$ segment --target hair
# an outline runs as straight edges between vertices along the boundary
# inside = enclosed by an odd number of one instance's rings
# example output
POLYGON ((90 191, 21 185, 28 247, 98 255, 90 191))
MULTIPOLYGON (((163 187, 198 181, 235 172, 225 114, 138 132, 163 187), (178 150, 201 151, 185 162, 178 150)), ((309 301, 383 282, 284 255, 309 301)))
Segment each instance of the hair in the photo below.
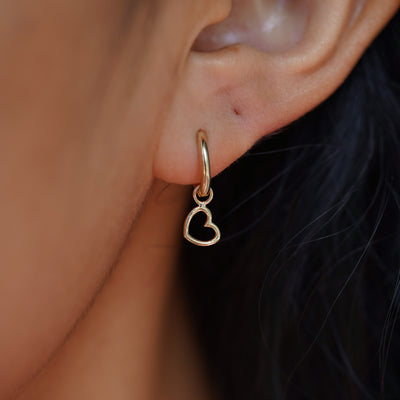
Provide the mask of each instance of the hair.
POLYGON ((397 15, 369 48, 346 81, 329 99, 305 116, 280 132, 264 138, 239 160, 213 180, 214 199, 210 207, 223 235, 219 244, 209 248, 199 248, 185 243, 182 253, 182 275, 210 372, 223 399, 235 400, 252 399, 400 399, 400 331, 398 322, 400 310, 400 31, 400 15, 397 15))

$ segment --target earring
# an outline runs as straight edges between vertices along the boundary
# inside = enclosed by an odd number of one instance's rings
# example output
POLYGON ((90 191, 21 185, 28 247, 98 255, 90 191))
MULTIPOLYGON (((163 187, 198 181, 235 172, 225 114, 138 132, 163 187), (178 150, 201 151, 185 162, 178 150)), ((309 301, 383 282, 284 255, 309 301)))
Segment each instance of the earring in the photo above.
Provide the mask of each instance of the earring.
POLYGON ((207 133, 200 129, 197 133, 197 144, 199 152, 201 156, 202 174, 202 179, 200 184, 196 186, 193 192, 193 198, 197 205, 187 216, 185 220, 183 232, 184 237, 190 242, 198 246, 210 246, 215 244, 219 241, 221 236, 219 228, 212 222, 212 215, 210 210, 206 206, 213 200, 213 191, 210 187, 211 178, 210 173, 210 163, 207 142, 207 133), (216 233, 213 239, 206 241, 199 240, 190 235, 189 228, 193 216, 201 212, 205 213, 207 217, 204 227, 210 228, 216 233))

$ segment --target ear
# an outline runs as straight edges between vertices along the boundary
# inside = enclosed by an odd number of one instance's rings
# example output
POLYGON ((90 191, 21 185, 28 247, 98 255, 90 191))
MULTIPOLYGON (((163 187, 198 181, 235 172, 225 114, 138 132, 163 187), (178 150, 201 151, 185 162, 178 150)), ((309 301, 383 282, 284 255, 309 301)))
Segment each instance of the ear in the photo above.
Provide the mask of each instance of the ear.
POLYGON ((398 9, 400 0, 299 0, 295 1, 263 0, 237 0, 233 2, 230 16, 225 20, 205 29, 196 40, 181 73, 180 82, 155 154, 154 163, 154 176, 168 182, 182 184, 194 184, 200 181, 200 171, 196 143, 196 131, 203 128, 207 133, 212 176, 216 175, 232 163, 250 148, 260 138, 285 126, 306 113, 323 101, 343 82, 367 47, 398 9))

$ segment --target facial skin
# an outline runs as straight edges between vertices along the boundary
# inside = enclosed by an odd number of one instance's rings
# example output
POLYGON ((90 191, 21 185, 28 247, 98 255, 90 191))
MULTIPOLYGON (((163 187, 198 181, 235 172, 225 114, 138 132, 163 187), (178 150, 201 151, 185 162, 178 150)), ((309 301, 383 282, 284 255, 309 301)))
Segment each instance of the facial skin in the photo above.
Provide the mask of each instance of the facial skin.
POLYGON ((221 6, 207 0, 198 5, 188 1, 168 1, 168 8, 160 2, 96 1, 75 2, 59 0, 50 5, 46 2, 5 1, 0 4, 0 54, 0 85, 2 94, 0 100, 1 164, 0 252, 1 256, 0 305, 1 324, 0 331, 0 398, 31 375, 60 345, 88 305, 118 256, 152 182, 152 159, 157 143, 157 133, 168 108, 186 47, 186 24, 179 27, 179 20, 194 21, 199 11, 211 24, 221 6), (178 18, 175 29, 169 29, 169 11, 178 18), (174 46, 165 46, 172 41, 174 46))
MULTIPOLYGON (((298 40, 293 40, 293 30, 289 31, 290 42, 283 40, 281 48, 257 46, 262 38, 256 30, 235 36, 240 41, 226 44, 221 38, 239 27, 237 17, 244 2, 224 0, 186 0, 133 1, 124 0, 40 1, 7 0, 0 3, 0 161, 0 222, 0 399, 7 398, 21 386, 28 385, 32 376, 56 353, 78 354, 98 331, 101 319, 105 326, 123 305, 141 304, 130 327, 123 330, 132 337, 147 303, 139 296, 146 273, 155 265, 164 265, 168 273, 151 278, 146 294, 153 293, 161 310, 172 284, 182 220, 191 189, 173 187, 167 205, 154 201, 163 189, 158 179, 177 184, 195 184, 199 179, 195 141, 196 129, 205 128, 208 132, 213 176, 227 167, 262 136, 289 123, 321 102, 340 85, 369 44, 398 9, 398 0, 368 0, 359 12, 357 0, 326 1, 323 6, 307 0, 298 7, 288 7, 284 21, 299 21, 298 40), (173 237, 172 250, 164 253, 140 245, 140 237, 151 238, 156 228, 161 242, 173 237), (212 41, 223 45, 210 48, 210 29, 196 43, 198 53, 191 50, 203 28, 227 19, 212 41), (79 334, 71 333, 79 321, 90 320, 79 334), (73 338, 70 352, 63 350, 66 337, 73 338), (114 280, 104 285, 112 268, 116 270, 114 280), (315 38, 323 35, 324 52, 315 38), (307 27, 303 26, 306 11, 310 16, 307 27), (356 9, 358 14, 356 22, 349 23, 356 9), (232 106, 240 111, 241 117, 232 112, 232 106), (97 294, 104 291, 103 300, 97 300, 97 294), (136 293, 127 283, 137 284, 136 293), (153 227, 167 225, 166 230, 153 227)), ((166 316, 160 311, 151 332, 167 332, 160 321, 166 316)), ((270 1, 265 1, 265 9, 285 12, 270 1)), ((110 342, 116 342, 119 334, 110 332, 110 342)), ((283 24, 277 31, 286 32, 283 24)), ((161 339, 156 334, 152 343, 161 339)))

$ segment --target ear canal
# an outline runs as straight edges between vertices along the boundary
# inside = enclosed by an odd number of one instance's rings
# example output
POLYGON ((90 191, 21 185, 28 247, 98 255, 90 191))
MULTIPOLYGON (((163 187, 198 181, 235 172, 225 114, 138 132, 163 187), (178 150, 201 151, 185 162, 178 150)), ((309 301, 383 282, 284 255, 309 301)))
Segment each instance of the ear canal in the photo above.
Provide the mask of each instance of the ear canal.
POLYGON ((193 50, 198 51, 214 51, 232 45, 241 43, 249 45, 264 51, 273 52, 286 51, 300 42, 303 36, 305 31, 310 10, 310 0, 233 0, 231 13, 228 18, 217 24, 207 27, 199 36, 193 46, 193 50))

